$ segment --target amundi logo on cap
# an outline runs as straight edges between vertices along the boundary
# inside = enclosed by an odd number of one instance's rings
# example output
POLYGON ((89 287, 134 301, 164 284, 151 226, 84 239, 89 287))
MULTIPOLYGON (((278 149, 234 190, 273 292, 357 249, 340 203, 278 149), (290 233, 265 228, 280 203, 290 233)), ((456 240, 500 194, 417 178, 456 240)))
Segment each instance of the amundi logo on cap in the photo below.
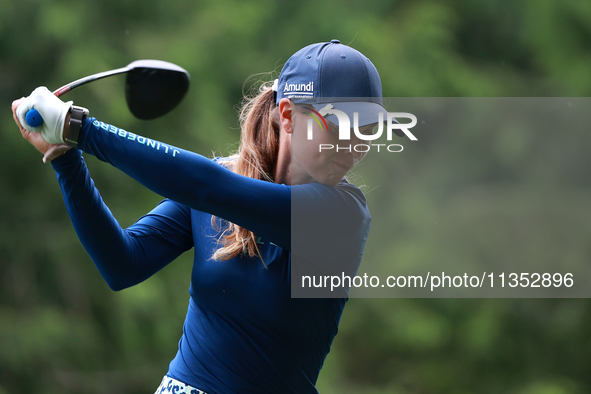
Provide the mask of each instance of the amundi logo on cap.
POLYGON ((303 97, 313 97, 314 93, 314 82, 312 81, 308 83, 293 84, 295 83, 286 83, 283 92, 283 96, 288 98, 303 97))

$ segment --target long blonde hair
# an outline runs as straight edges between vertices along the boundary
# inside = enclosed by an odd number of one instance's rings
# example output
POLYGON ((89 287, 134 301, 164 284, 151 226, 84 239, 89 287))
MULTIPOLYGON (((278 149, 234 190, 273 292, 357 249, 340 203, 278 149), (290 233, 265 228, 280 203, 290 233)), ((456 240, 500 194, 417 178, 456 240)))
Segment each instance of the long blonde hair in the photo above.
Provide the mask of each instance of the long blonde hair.
MULTIPOLYGON (((230 160, 223 161, 223 165, 238 174, 252 178, 272 182, 274 181, 274 174, 277 162, 279 147, 280 118, 278 109, 275 105, 274 94, 270 83, 264 83, 258 90, 257 94, 245 97, 240 110, 240 118, 241 136, 240 145, 236 154, 232 156, 230 160)), ((228 260, 240 254, 251 257, 258 256, 262 259, 257 244, 257 236, 252 232, 233 223, 224 221, 223 231, 214 215, 211 222, 214 229, 219 229, 221 233, 218 242, 222 245, 211 257, 216 260, 228 260)))

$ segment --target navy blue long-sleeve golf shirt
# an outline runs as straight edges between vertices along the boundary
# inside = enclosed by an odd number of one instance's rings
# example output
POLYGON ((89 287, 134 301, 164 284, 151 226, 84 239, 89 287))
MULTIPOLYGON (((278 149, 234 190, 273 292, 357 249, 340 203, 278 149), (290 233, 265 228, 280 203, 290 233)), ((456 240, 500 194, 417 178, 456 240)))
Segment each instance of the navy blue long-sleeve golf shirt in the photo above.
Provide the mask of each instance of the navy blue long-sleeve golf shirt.
POLYGON ((363 194, 355 187, 344 181, 335 187, 315 183, 293 186, 282 185, 240 176, 216 162, 200 155, 131 133, 88 117, 83 123, 78 149, 73 149, 53 161, 67 209, 80 240, 110 287, 119 290, 142 282, 186 251, 194 248, 194 262, 191 276, 189 305, 177 354, 170 364, 168 375, 211 394, 276 393, 316 393, 315 382, 336 333, 346 298, 291 298, 292 253, 320 267, 325 255, 333 256, 348 275, 354 275, 358 268, 369 228, 370 217, 363 194), (83 151, 113 165, 166 199, 130 227, 123 230, 104 203, 91 178, 82 155, 83 151), (250 230, 260 237, 259 248, 263 259, 240 256, 224 261, 212 260, 212 255, 219 246, 217 239, 220 234, 211 224, 212 215, 250 230), (291 217, 295 200, 298 204, 298 221, 317 230, 293 238, 291 217), (322 234, 338 230, 338 237, 317 236, 322 234))

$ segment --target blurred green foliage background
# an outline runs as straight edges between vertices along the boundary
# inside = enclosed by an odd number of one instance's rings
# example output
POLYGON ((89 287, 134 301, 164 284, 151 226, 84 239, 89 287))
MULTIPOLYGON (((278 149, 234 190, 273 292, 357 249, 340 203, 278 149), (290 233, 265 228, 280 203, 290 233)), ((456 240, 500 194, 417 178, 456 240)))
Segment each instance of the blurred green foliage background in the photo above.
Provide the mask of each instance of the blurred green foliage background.
MULTIPOLYGON (((291 54, 307 44, 337 38, 366 54, 380 71, 385 97, 588 96, 591 92, 591 2, 584 0, 452 0, 294 1, 182 0, 137 2, 129 0, 78 1, 0 0, 0 123, 0 393, 153 393, 175 353, 187 305, 191 255, 187 254, 141 285, 118 293, 111 292, 80 245, 69 222, 51 167, 42 164, 40 155, 22 139, 10 116, 10 102, 42 84, 52 89, 83 76, 123 66, 136 59, 155 58, 179 64, 190 72, 193 84, 184 102, 171 114, 150 122, 135 120, 125 106, 122 75, 90 84, 63 97, 90 108, 94 117, 134 132, 209 156, 230 154, 238 145, 237 107, 244 92, 258 79, 271 80, 291 54)), ((588 299, 352 299, 345 310, 340 329, 317 385, 321 393, 469 393, 563 394, 591 392, 591 307, 588 299)), ((400 156, 376 177, 362 176, 369 189, 382 184, 397 185, 393 200, 369 197, 372 212, 396 219, 390 241, 397 247, 382 251, 389 261, 437 258, 436 244, 414 225, 429 212, 439 212, 457 184, 443 181, 454 171, 469 171, 464 180, 485 180, 487 195, 503 195, 511 185, 511 195, 542 196, 523 186, 545 176, 554 177, 553 201, 566 202, 552 215, 539 215, 531 209, 523 224, 523 233, 546 231, 550 238, 558 229, 565 240, 575 240, 575 245, 556 243, 554 256, 576 252, 575 258, 590 261, 591 249, 588 245, 591 188, 588 137, 574 142, 541 133, 526 140, 521 135, 479 136, 467 142, 451 135, 425 143, 440 146, 400 156), (552 152, 552 166, 544 166, 544 152, 552 152)), ((89 157, 89 168, 103 197, 123 226, 129 225, 161 199, 107 165, 89 157)), ((466 247, 466 236, 478 238, 461 227, 450 228, 444 240, 459 250, 466 247)), ((499 229, 482 235, 489 245, 500 245, 508 236, 499 229)), ((511 207, 518 211, 532 206, 531 198, 514 198, 511 207)), ((446 207, 445 215, 470 215, 461 204, 446 207)), ((509 215, 502 205, 478 217, 509 215)), ((472 247, 476 257, 490 258, 485 248, 472 247)), ((482 204, 470 205, 477 215, 482 204)))

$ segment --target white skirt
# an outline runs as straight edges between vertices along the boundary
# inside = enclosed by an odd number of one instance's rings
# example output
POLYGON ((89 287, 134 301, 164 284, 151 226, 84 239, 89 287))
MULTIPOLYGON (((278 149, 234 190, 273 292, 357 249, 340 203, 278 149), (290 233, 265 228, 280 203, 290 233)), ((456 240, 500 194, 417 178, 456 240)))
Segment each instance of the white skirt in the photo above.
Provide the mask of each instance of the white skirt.
POLYGON ((206 392, 186 384, 179 381, 168 376, 165 376, 162 381, 155 394, 207 394, 206 392))

